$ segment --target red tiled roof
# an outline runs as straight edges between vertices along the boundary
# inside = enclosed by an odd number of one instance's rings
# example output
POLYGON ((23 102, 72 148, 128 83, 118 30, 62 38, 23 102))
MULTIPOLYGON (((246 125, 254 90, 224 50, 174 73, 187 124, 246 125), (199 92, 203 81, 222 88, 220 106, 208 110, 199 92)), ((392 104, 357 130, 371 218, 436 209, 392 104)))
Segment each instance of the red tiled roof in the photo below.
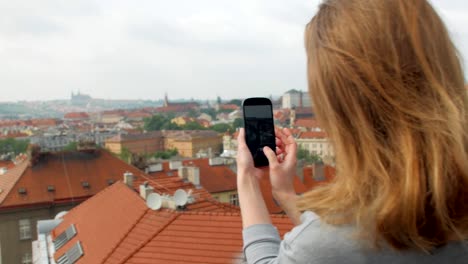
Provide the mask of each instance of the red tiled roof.
POLYGON ((129 118, 140 118, 151 117, 152 115, 150 113, 142 111, 132 111, 134 112, 130 112, 126 114, 126 117, 129 118))
MULTIPOLYGON (((181 212, 165 209, 155 211, 147 209, 143 199, 121 182, 117 183, 73 209, 63 217, 64 221, 51 233, 53 239, 71 225, 75 225, 77 232, 76 236, 55 253, 54 258, 58 258, 77 241, 81 242, 85 254, 75 263, 104 263, 108 264, 129 263, 229 263, 241 257, 242 249, 242 227, 240 213, 185 211, 181 212)), ((293 227, 289 219, 284 216, 272 216, 273 223, 283 235, 293 227)))
POLYGON ((65 119, 88 119, 89 117, 89 115, 87 113, 83 112, 69 112, 71 113, 66 113, 64 116, 65 119))
POLYGON ((75 201, 80 202, 88 198, 108 186, 108 180, 117 181, 123 178, 123 174, 128 171, 136 175, 143 173, 138 169, 123 162, 106 151, 102 150, 95 154, 76 152, 65 152, 49 154, 41 158, 39 162, 33 166, 27 166, 16 181, 13 188, 6 192, 6 196, 0 204, 0 209, 12 207, 23 206, 30 207, 39 204, 52 204, 75 201), (25 188, 28 194, 19 194, 17 190, 20 188, 25 188), (88 182, 91 187, 88 189, 83 187, 81 182, 88 182), (47 189, 49 185, 54 186, 56 191, 50 192, 47 189))
POLYGON ((11 132, 6 134, 0 134, 0 139, 13 138, 21 138, 30 136, 28 134, 16 131, 15 132, 11 132))
POLYGON ((37 127, 44 126, 55 126, 59 124, 60 122, 59 120, 55 119, 31 119, 31 122, 33 126, 39 126, 37 127))
POLYGON ((15 165, 12 161, 0 160, 0 168, 5 168, 10 169, 14 167, 15 165))
POLYGON ((234 104, 223 104, 219 105, 219 108, 225 110, 236 110, 240 108, 240 107, 234 104))
POLYGON ((327 138, 327 134, 326 133, 322 131, 318 132, 314 131, 306 131, 308 132, 304 132, 300 133, 299 138, 302 139, 320 138, 327 138))
POLYGON ((140 197, 124 184, 120 182, 118 182, 71 210, 63 217, 63 221, 51 234, 54 238, 67 229, 72 224, 76 225, 77 235, 55 253, 55 260, 62 255, 77 241, 81 241, 84 253, 83 257, 79 259, 78 263, 102 263, 111 250, 116 246, 118 241, 121 241, 145 213, 148 209, 140 197))
MULTIPOLYGON (((213 166, 209 165, 209 158, 204 158, 200 159, 194 159, 182 161, 184 166, 197 166, 200 170, 200 183, 204 189, 206 189, 209 193, 213 193, 229 191, 236 190, 237 188, 236 177, 236 173, 230 169, 228 165, 217 165, 213 166)), ((159 178, 166 176, 169 171, 169 162, 163 162, 163 171, 151 173, 150 174, 152 177, 159 178)), ((178 172, 179 171, 175 170, 172 172, 174 176, 178 176, 178 172)))
POLYGON ((8 170, 4 175, 0 175, 0 207, 4 205, 3 204, 5 200, 11 191, 14 190, 13 188, 17 182, 21 177, 28 166, 28 162, 27 160, 23 160, 23 161, 12 168, 8 169, 8 170))
POLYGON ((323 170, 324 168, 324 176, 325 180, 323 181, 318 181, 314 179, 314 172, 313 174, 314 169, 314 165, 310 166, 303 167, 304 184, 309 191, 311 189, 322 184, 328 183, 333 180, 334 177, 336 172, 334 167, 328 165, 324 165, 323 170))
POLYGON ((302 127, 310 129, 315 128, 320 128, 316 119, 308 118, 300 118, 295 121, 295 126, 298 127, 302 127))

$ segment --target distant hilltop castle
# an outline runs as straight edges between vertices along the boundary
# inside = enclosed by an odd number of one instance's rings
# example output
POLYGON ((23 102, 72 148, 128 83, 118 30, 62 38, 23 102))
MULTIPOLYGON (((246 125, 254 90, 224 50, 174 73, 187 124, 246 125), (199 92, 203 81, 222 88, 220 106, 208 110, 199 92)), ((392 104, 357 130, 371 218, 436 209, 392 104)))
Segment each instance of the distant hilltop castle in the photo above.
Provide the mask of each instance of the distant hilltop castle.
POLYGON ((80 93, 80 91, 77 91, 79 92, 75 94, 73 91, 71 94, 71 103, 74 105, 85 105, 89 103, 92 99, 91 96, 84 94, 80 93))

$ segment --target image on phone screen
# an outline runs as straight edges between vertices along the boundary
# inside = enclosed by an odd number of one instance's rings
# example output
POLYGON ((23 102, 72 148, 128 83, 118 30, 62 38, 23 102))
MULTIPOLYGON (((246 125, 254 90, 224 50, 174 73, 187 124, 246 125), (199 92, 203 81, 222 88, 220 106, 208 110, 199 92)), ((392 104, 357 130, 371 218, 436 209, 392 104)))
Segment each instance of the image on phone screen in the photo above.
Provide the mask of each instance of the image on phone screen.
POLYGON ((250 105, 248 104, 262 103, 262 101, 258 102, 246 100, 243 107, 246 138, 246 142, 252 155, 256 167, 267 166, 269 162, 263 152, 263 148, 267 146, 275 150, 276 147, 275 142, 275 136, 271 102, 265 98, 269 104, 264 104, 250 105))

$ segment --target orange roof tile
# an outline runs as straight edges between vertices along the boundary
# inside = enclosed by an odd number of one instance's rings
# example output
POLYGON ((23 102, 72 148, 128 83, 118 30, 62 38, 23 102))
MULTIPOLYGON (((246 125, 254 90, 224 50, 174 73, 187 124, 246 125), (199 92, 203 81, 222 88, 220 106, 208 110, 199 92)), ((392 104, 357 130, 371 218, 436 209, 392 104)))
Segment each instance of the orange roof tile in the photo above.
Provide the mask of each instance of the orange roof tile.
POLYGON ((327 134, 325 132, 321 131, 320 132, 314 131, 308 131, 300 133, 299 138, 299 139, 303 139, 320 138, 327 138, 327 134))
MULTIPOLYGON (((77 231, 77 235, 54 254, 55 260, 59 257, 77 241, 82 243, 84 254, 76 263, 104 263, 108 264, 129 263, 229 263, 241 257, 242 249, 242 227, 240 213, 218 212, 174 211, 166 209, 155 211, 147 209, 144 200, 136 193, 132 191, 121 182, 118 182, 75 208, 63 217, 64 221, 52 232, 53 239, 73 223, 77 231)), ((289 219, 283 216, 272 216, 272 220, 279 230, 282 236, 293 227, 289 219)))
POLYGON ((55 259, 64 254, 77 241, 81 241, 84 253, 83 257, 79 259, 78 263, 102 263, 116 245, 119 240, 120 242, 142 217, 148 209, 140 197, 124 184, 120 182, 118 182, 71 210, 63 218, 63 222, 50 234, 54 238, 64 231, 72 224, 76 226, 77 234, 72 239, 55 253, 55 259))
POLYGON ((332 181, 335 176, 336 171, 334 167, 328 165, 324 165, 323 170, 324 168, 324 176, 325 180, 323 181, 318 181, 314 179, 314 165, 310 166, 307 166, 303 168, 303 174, 304 184, 308 190, 313 189, 313 188, 322 184, 328 183, 332 181))
POLYGON ((302 127, 310 129, 316 128, 320 128, 320 127, 316 119, 310 118, 301 118, 296 120, 294 125, 297 127, 302 127))
POLYGON ((12 168, 8 169, 8 170, 4 175, 0 175, 0 207, 3 206, 4 201, 12 190, 14 191, 14 189, 13 188, 18 181, 21 177, 28 166, 28 162, 27 160, 23 160, 23 161, 12 168))
POLYGON ((83 112, 69 112, 71 113, 66 113, 64 116, 65 119, 88 119, 89 117, 89 115, 87 113, 83 112))
POLYGON ((142 172, 113 156, 106 151, 102 150, 95 154, 76 152, 63 152, 50 154, 43 156, 39 162, 33 166, 16 167, 24 168, 21 174, 15 182, 14 186, 10 190, 5 192, 6 196, 0 204, 0 209, 5 209, 10 207, 25 206, 34 206, 37 204, 52 204, 76 201, 79 202, 90 197, 108 186, 108 180, 117 181, 123 178, 123 174, 127 171, 131 172, 136 175, 142 172), (18 188, 25 188, 27 193, 22 195, 17 192, 18 188), (84 188, 81 182, 89 182, 90 188, 84 188), (48 186, 54 186, 55 191, 48 191, 48 186))
MULTIPOLYGON (((184 166, 194 166, 200 168, 200 185, 209 192, 212 193, 235 190, 237 189, 236 182, 236 174, 226 165, 217 165, 213 166, 209 165, 209 158, 202 158, 200 159, 195 159, 185 160, 182 162, 184 166)), ((169 162, 162 162, 163 170, 161 171, 150 173, 150 176, 156 178, 166 177, 168 173, 174 176, 178 176, 178 170, 171 171, 169 167, 169 162)))

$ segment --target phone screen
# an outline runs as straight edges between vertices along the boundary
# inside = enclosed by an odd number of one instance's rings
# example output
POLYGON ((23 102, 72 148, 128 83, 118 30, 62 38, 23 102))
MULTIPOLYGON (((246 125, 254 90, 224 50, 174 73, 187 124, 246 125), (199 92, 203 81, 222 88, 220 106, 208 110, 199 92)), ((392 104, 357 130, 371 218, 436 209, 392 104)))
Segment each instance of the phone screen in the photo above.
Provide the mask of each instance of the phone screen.
POLYGON ((268 161, 263 152, 263 147, 268 146, 274 150, 276 149, 274 127, 271 102, 270 104, 256 105, 244 105, 243 109, 244 111, 244 118, 246 138, 246 142, 252 154, 254 161, 256 167, 268 166, 268 161))

